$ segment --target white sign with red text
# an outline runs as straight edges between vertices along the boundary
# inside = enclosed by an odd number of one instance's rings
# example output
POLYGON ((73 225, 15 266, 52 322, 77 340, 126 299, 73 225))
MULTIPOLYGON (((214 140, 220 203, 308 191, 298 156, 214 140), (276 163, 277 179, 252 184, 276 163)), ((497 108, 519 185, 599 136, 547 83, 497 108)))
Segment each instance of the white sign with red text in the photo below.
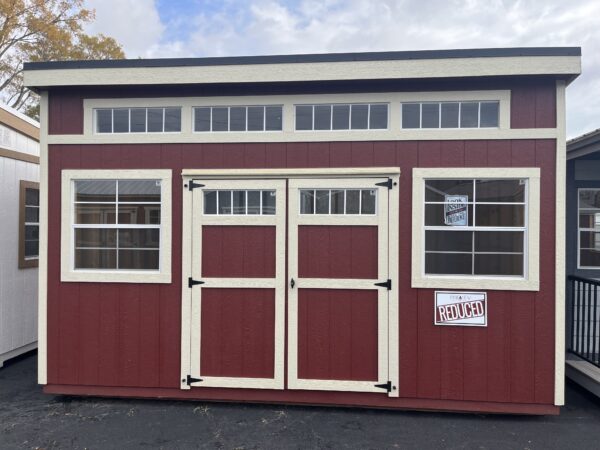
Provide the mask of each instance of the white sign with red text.
POLYGON ((459 292, 435 291, 434 320, 435 325, 460 326, 487 326, 487 294, 484 292, 459 292))

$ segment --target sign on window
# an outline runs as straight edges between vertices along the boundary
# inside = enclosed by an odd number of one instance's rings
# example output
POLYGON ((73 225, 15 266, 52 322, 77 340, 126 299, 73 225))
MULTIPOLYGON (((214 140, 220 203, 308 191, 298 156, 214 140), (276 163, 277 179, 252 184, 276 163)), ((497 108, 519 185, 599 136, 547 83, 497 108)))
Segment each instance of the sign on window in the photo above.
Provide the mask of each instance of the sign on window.
POLYGON ((484 292, 451 292, 435 291, 435 309, 434 314, 435 318, 434 325, 465 326, 487 326, 487 294, 484 292))
POLYGON ((450 195, 445 195, 444 214, 444 224, 450 226, 468 226, 468 196, 450 195))

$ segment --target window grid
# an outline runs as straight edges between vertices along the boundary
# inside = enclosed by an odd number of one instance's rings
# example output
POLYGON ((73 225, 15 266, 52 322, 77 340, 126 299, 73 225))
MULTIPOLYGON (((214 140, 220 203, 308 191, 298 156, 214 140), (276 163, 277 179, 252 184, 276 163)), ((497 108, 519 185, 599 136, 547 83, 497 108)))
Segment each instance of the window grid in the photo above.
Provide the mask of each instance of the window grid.
POLYGON ((181 133, 181 107, 133 107, 129 108, 98 108, 94 109, 94 129, 96 134, 127 134, 150 133, 166 133, 170 134, 175 133, 181 133), (160 109, 162 114, 161 131, 148 131, 149 109, 160 109), (132 110, 138 110, 140 109, 146 110, 145 111, 144 131, 131 131, 132 125, 131 127, 132 121, 131 120, 132 110), (166 115, 166 110, 179 110, 179 130, 169 131, 165 131, 166 115), (127 111, 128 122, 127 123, 127 130, 116 132, 115 129, 115 111, 127 111), (110 111, 110 131, 99 131, 99 113, 103 111, 110 111))
POLYGON ((418 127, 404 127, 404 117, 402 117, 402 129, 450 129, 457 128, 461 129, 484 128, 499 128, 499 114, 500 102, 491 100, 479 101, 460 101, 455 101, 423 102, 405 102, 401 103, 401 108, 402 116, 404 116, 403 105, 418 105, 419 107, 418 127), (442 127, 442 104, 458 104, 458 119, 456 127, 442 127), (481 127, 481 110, 482 104, 487 104, 489 103, 498 105, 496 121, 496 126, 491 126, 481 127), (469 103, 477 103, 477 127, 461 127, 463 111, 463 105, 469 103), (423 127, 423 105, 432 105, 435 104, 438 106, 438 127, 423 127))
MULTIPOLYGON (((489 181, 493 179, 476 178, 472 179, 473 187, 473 201, 467 201, 467 208, 472 205, 472 225, 460 226, 436 226, 426 225, 426 208, 423 208, 423 232, 424 254, 466 254, 471 255, 471 274, 461 274, 465 276, 476 277, 514 277, 514 275, 483 275, 475 273, 475 256, 487 254, 490 255, 522 255, 523 265, 523 274, 519 275, 521 277, 527 277, 527 271, 528 213, 527 202, 528 204, 528 182, 525 180, 524 202, 477 202, 476 196, 477 194, 476 183, 480 180, 489 181), (477 205, 519 205, 524 207, 524 226, 486 226, 476 225, 477 205), (489 252, 475 251, 475 242, 476 232, 523 232, 523 252, 505 252, 497 251, 489 252), (426 236, 426 231, 468 231, 472 233, 471 238, 471 251, 436 251, 426 250, 427 243, 426 236)), ((423 273, 427 275, 444 276, 444 274, 434 273, 427 273, 425 268, 426 258, 423 258, 423 273)), ((428 201, 424 200, 424 205, 440 204, 445 205, 447 202, 442 201, 428 201)), ((441 180, 434 178, 425 178, 423 188, 426 193, 427 181, 441 180)), ((467 210, 467 221, 468 219, 468 208, 467 210)))
POLYGON ((256 190, 250 189, 248 190, 204 190, 204 201, 203 214, 213 216, 213 215, 230 216, 258 216, 273 215, 276 213, 275 198, 272 205, 265 204, 263 196, 267 195, 275 197, 276 191, 270 189, 268 190, 256 190), (248 201, 248 194, 251 192, 258 192, 259 196, 258 213, 248 213, 249 202, 248 201), (243 211, 240 210, 234 211, 234 192, 244 192, 244 202, 243 211), (220 194, 229 192, 229 213, 221 213, 220 194), (215 213, 207 212, 207 196, 215 192, 215 213))
POLYGON ((212 132, 216 133, 237 132, 263 133, 266 132, 278 132, 283 130, 283 107, 280 105, 233 105, 231 106, 199 106, 193 107, 193 127, 195 133, 205 133, 212 132), (263 118, 263 125, 262 130, 248 130, 249 118, 248 109, 250 108, 262 108, 263 118), (245 108, 245 125, 244 130, 231 130, 231 108, 245 108), (227 130, 213 130, 213 110, 216 108, 227 108, 227 130), (278 129, 267 129, 267 108, 279 108, 281 119, 278 129), (209 113, 209 130, 197 130, 196 125, 196 112, 201 109, 208 109, 209 113))
POLYGON ((321 188, 319 189, 301 189, 299 192, 300 199, 299 204, 299 213, 302 215, 334 215, 338 216, 345 215, 377 215, 377 189, 364 189, 354 188, 356 189, 349 188, 329 189, 321 188), (328 212, 324 213, 316 212, 317 207, 316 202, 316 191, 328 191, 328 212), (347 213, 347 191, 358 191, 358 206, 357 204, 358 213, 347 213), (332 192, 343 192, 343 208, 342 206, 343 213, 332 213, 333 195, 332 197, 332 192), (363 213, 363 193, 372 191, 374 198, 373 213, 363 213), (302 195, 308 193, 312 193, 313 202, 312 203, 312 207, 310 212, 302 211, 303 206, 302 195))
POLYGON ((600 269, 600 264, 582 264, 582 251, 591 251, 600 252, 600 238, 596 238, 600 235, 600 222, 597 217, 600 213, 600 207, 582 207, 582 194, 586 192, 590 192, 597 196, 600 195, 600 189, 586 188, 580 188, 578 191, 577 227, 578 263, 578 269, 600 269), (583 227, 581 224, 581 213, 594 214, 594 226, 583 227), (581 241, 582 232, 585 233, 593 233, 592 238, 594 246, 584 247, 581 241))
POLYGON ((294 127, 295 131, 305 132, 308 131, 312 132, 329 131, 351 131, 374 130, 389 130, 389 103, 328 103, 324 104, 303 104, 293 105, 297 116, 297 107, 311 107, 312 111, 312 125, 310 130, 299 130, 296 122, 294 127), (333 122, 334 106, 349 106, 348 124, 348 128, 333 128, 333 122), (386 126, 382 128, 371 127, 371 110, 373 106, 378 106, 383 105, 387 106, 386 119, 386 126), (321 106, 327 106, 330 108, 329 127, 328 129, 316 129, 316 119, 315 108, 321 106), (364 105, 368 106, 367 113, 366 128, 352 128, 352 117, 354 109, 364 105))

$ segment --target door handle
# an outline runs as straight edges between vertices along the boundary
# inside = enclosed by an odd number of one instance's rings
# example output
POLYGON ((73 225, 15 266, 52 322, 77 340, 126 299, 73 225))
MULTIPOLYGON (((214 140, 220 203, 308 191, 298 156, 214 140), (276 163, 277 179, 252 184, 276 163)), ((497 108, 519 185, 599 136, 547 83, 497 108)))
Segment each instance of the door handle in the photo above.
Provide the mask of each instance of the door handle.
POLYGON ((293 289, 295 285, 295 282, 293 278, 292 278, 290 283, 290 287, 293 289))

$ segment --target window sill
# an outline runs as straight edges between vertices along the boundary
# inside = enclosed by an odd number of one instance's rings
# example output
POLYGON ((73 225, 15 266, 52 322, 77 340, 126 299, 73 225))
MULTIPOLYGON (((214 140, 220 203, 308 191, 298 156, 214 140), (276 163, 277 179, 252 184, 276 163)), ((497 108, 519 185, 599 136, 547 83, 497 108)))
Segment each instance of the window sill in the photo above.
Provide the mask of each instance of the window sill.
POLYGON ((411 288, 430 288, 453 289, 493 290, 508 291, 539 291, 539 280, 534 280, 515 277, 480 277, 450 276, 413 276, 411 282, 411 288))
POLYGON ((172 282, 171 277, 171 273, 166 273, 146 271, 105 271, 80 270, 76 271, 66 271, 61 272, 61 282, 86 282, 109 283, 121 283, 144 284, 156 283, 169 284, 172 282))

